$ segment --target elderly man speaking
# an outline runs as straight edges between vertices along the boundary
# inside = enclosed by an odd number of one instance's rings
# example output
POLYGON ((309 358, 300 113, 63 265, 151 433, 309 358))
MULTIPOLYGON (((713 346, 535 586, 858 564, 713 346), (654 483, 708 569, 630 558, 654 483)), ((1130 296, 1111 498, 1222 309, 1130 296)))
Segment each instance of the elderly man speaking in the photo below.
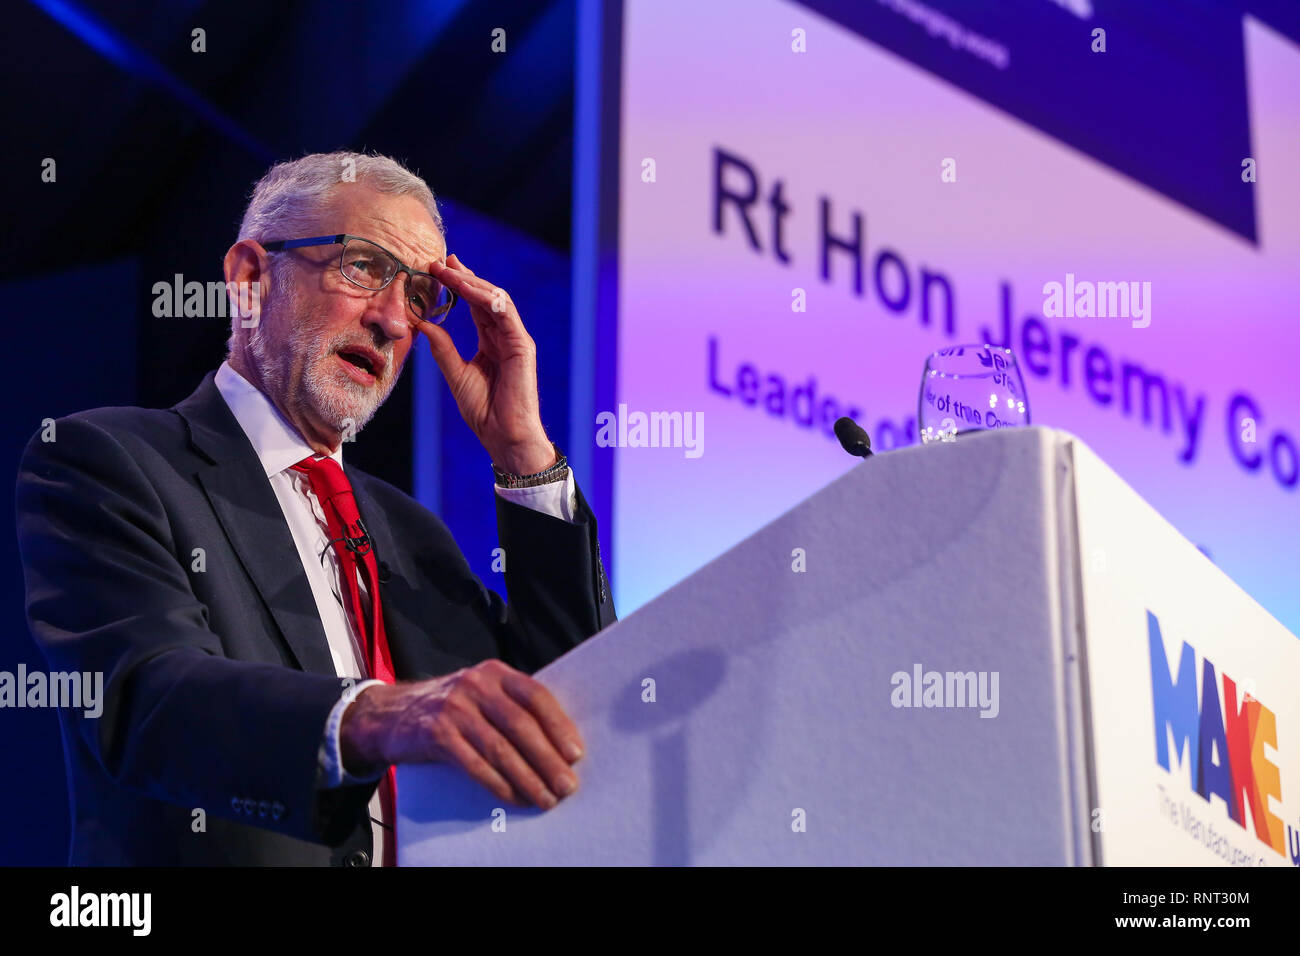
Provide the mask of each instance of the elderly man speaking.
POLYGON ((443 761, 457 765, 504 802, 550 808, 574 790, 583 743, 577 729, 545 687, 528 675, 615 620, 591 513, 540 419, 534 344, 509 296, 448 253, 435 198, 423 180, 387 157, 332 152, 274 166, 256 186, 223 267, 229 288, 251 291, 252 315, 234 312, 227 360, 172 409, 101 408, 62 418, 29 442, 20 467, 16 501, 30 627, 52 670, 104 673, 103 716, 60 711, 72 802, 71 864, 154 865, 201 864, 396 865, 394 764, 443 761), (425 338, 464 419, 492 458, 508 604, 474 576, 443 521, 396 488, 343 463, 342 448, 389 396, 417 336, 425 338), (478 331, 478 353, 464 361, 441 324, 468 312, 478 331))

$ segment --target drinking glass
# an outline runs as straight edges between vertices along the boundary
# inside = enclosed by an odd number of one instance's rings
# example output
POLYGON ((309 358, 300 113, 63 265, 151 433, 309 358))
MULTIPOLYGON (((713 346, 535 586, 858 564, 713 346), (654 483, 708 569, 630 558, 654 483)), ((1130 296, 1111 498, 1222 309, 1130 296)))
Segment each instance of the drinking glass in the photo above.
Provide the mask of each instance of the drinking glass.
POLYGON ((995 428, 1024 426, 1030 423, 1029 405, 1019 365, 1010 349, 984 344, 950 346, 934 352, 926 359, 920 391, 917 424, 922 443, 951 442, 961 433, 995 428))

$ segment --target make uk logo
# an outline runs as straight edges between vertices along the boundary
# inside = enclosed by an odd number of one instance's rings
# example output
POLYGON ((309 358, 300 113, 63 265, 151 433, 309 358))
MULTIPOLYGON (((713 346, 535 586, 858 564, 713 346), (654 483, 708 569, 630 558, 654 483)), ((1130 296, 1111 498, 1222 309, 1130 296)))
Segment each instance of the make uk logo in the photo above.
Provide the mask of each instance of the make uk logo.
MULTIPOLYGON (((1246 690, 1239 701, 1237 683, 1225 672, 1220 679, 1211 660, 1202 658, 1199 702, 1195 648, 1183 641, 1174 674, 1169 665, 1158 617, 1147 611, 1157 765, 1172 773, 1171 757, 1179 766, 1188 765, 1190 787, 1209 804, 1215 795, 1223 801, 1230 819, 1247 830, 1247 812, 1258 840, 1286 858, 1288 841, 1300 843, 1300 832, 1287 825, 1285 841, 1282 820, 1269 810, 1268 797, 1281 802, 1279 769, 1264 752, 1265 744, 1278 752, 1275 714, 1246 690)), ((1292 852, 1292 863, 1296 863, 1300 852, 1292 852)))

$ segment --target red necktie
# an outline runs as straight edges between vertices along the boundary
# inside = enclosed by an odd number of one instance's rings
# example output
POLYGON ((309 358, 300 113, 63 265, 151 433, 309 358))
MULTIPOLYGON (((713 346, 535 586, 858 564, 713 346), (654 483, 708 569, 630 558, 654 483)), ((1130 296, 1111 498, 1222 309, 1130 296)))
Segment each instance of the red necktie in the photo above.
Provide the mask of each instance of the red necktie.
MULTIPOLYGON (((291 467, 306 475, 327 519, 330 542, 338 556, 345 587, 357 625, 362 633, 370 677, 394 684, 395 677, 385 633, 378 581, 377 564, 371 541, 362 524, 351 485, 339 464, 331 457, 319 459, 309 457, 291 467), (365 574, 372 612, 370 622, 365 619, 358 579, 358 570, 365 574)), ((385 865, 396 866, 395 823, 395 768, 390 766, 380 783, 379 792, 387 824, 384 828, 385 865)))

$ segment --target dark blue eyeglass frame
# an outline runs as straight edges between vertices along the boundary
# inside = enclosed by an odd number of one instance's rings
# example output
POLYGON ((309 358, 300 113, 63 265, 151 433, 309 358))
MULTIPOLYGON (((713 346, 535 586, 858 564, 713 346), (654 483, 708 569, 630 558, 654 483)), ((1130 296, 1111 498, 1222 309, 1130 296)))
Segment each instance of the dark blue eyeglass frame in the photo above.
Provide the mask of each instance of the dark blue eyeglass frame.
POLYGON ((431 274, 410 267, 403 263, 392 253, 381 245, 367 238, 349 234, 335 235, 261 242, 262 247, 270 252, 286 251, 297 248, 335 244, 343 244, 336 266, 344 278, 352 284, 369 291, 379 291, 385 288, 402 272, 408 275, 408 290, 411 282, 417 275, 425 277, 447 292, 448 300, 445 305, 438 306, 421 315, 407 300, 409 309, 422 320, 441 325, 459 298, 456 293, 431 274), (347 244, 351 239, 364 242, 383 252, 396 265, 392 273, 379 287, 365 286, 348 274, 343 265, 347 244))

